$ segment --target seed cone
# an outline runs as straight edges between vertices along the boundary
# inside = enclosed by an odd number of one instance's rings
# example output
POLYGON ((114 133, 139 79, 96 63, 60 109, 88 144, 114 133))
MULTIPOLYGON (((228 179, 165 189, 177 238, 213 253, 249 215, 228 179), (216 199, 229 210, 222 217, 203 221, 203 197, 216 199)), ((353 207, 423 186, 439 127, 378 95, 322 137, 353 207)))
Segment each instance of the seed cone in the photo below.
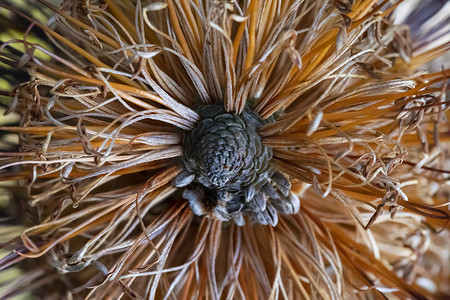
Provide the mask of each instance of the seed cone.
POLYGON ((209 215, 224 221, 233 219, 235 223, 241 226, 245 224, 244 215, 249 216, 253 223, 276 225, 278 221, 277 210, 282 213, 294 214, 298 212, 300 205, 299 197, 290 192, 291 186, 289 181, 284 175, 270 167, 269 162, 272 157, 272 149, 263 145, 258 131, 266 122, 250 109, 246 108, 240 115, 227 113, 224 109, 223 103, 219 103, 200 107, 197 111, 202 119, 193 130, 185 134, 184 141, 183 166, 185 170, 175 180, 174 185, 178 187, 190 186, 183 191, 183 196, 188 202, 196 215, 209 215))
MULTIPOLYGON (((450 71, 434 65, 450 48, 442 5, 429 5, 424 18, 419 3, 383 1, 255 1, 117 1, 63 1, 59 8, 41 0, 37 3, 55 14, 44 22, 35 20, 9 5, 0 4, 1 13, 30 22, 19 38, 9 37, 0 45, 0 62, 17 86, 0 92, 10 102, 9 111, 20 116, 20 124, 1 125, 6 152, 1 152, 0 179, 9 185, 10 205, 23 206, 14 220, 22 226, 20 235, 3 240, 4 255, 0 261, 1 270, 23 270, 0 293, 0 299, 27 292, 43 299, 365 299, 369 298, 423 299, 448 297, 449 265, 448 195, 449 149, 448 102, 446 96, 450 71), (5 137, 16 133, 19 142, 15 144, 5 137)), ((9 220, 2 223, 2 230, 13 225, 9 220)))

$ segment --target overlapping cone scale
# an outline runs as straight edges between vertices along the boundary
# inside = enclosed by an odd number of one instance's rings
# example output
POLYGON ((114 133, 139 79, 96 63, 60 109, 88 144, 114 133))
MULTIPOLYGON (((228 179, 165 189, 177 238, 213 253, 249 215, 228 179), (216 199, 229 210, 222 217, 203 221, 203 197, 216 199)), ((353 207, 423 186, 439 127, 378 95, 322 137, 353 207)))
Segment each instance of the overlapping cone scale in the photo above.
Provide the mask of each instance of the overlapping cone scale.
POLYGON ((184 148, 182 159, 184 170, 174 181, 174 185, 178 187, 184 187, 183 196, 188 202, 196 215, 215 217, 224 221, 232 220, 242 227, 245 223, 245 215, 254 223, 268 224, 275 226, 278 221, 278 213, 292 214, 298 212, 300 205, 300 199, 290 191, 290 182, 283 174, 270 166, 270 161, 273 155, 271 148, 264 145, 257 131, 270 120, 262 120, 248 105, 241 114, 226 112, 223 103, 198 106, 196 110, 202 119, 193 130, 185 133, 183 142, 184 148))

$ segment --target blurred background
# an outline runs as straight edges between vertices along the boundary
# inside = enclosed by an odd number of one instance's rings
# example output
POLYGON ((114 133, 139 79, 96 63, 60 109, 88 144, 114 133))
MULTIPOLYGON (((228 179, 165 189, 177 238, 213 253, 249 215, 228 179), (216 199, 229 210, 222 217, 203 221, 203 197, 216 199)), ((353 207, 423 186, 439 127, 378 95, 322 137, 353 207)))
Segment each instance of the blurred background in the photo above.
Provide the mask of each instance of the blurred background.
MULTIPOLYGON (((16 182, 0 182, 0 245, 18 236, 24 228, 23 223, 19 221, 23 216, 23 212, 21 209, 21 199, 23 195, 16 182)), ((0 56, 0 127, 7 126, 17 126, 21 123, 19 116, 13 113, 7 114, 12 98, 8 96, 13 87, 22 82, 27 81, 28 73, 17 69, 13 62, 14 57, 10 57, 0 56)), ((25 20, 16 14, 0 6, 0 47, 8 47, 11 54, 19 55, 23 50, 23 46, 17 43, 5 44, 6 42, 23 38, 23 32, 29 27, 29 22, 25 20)), ((17 0, 10 1, 6 0, 0 0, 0 3, 11 7, 18 11, 25 13, 42 23, 47 23, 52 14, 51 10, 43 9, 43 5, 37 1, 17 0)), ((4 295, 14 290, 14 279, 21 275, 20 269, 16 267, 0 272, 0 295, 4 295)), ((2 163, 1 152, 8 152, 13 151, 18 148, 18 135, 12 134, 0 129, 0 166, 2 163)), ((35 26, 30 33, 29 41, 47 46, 46 48, 51 49, 44 33, 35 26)), ((28 293, 23 293, 19 290, 7 298, 17 300, 26 299, 37 299, 28 293)), ((5 249, 0 249, 0 259, 11 252, 6 245, 5 249)), ((50 0, 52 4, 59 5, 60 0, 50 0)))

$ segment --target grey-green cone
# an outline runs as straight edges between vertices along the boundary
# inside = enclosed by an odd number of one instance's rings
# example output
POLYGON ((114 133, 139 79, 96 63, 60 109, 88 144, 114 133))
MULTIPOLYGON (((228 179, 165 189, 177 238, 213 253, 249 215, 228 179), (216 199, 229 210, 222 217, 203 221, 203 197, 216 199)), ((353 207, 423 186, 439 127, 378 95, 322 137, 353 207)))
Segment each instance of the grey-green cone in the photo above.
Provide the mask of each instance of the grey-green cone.
POLYGON ((184 134, 184 151, 182 159, 185 171, 175 178, 174 185, 178 187, 184 187, 183 196, 188 202, 196 215, 208 215, 226 221, 233 219, 237 225, 245 225, 244 216, 248 216, 252 222, 275 226, 278 221, 277 211, 281 213, 290 214, 298 212, 300 205, 299 197, 290 192, 291 184, 285 176, 270 167, 269 162, 272 157, 272 149, 263 145, 258 131, 267 121, 262 120, 257 114, 247 107, 241 115, 225 112, 222 102, 210 105, 201 106, 196 110, 202 119, 193 130, 184 134))

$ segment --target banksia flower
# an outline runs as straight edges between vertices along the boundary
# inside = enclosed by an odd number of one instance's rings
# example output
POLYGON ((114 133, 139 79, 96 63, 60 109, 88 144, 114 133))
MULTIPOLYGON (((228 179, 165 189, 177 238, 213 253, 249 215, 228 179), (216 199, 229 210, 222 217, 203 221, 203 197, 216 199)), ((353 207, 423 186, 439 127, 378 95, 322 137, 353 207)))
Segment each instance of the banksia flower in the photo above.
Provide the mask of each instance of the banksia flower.
POLYGON ((450 71, 440 67, 438 58, 448 53, 450 42, 443 2, 431 1, 428 10, 413 1, 257 1, 140 1, 63 1, 59 8, 41 0, 39 6, 55 13, 43 23, 10 6, 1 3, 2 12, 29 22, 22 37, 1 42, 0 60, 16 87, 0 93, 11 101, 8 111, 20 115, 20 125, 0 127, 1 131, 19 134, 19 148, 2 151, 0 178, 11 186, 10 206, 22 206, 20 224, 25 227, 19 237, 1 240, 3 248, 12 251, 0 260, 1 269, 20 268, 22 273, 0 292, 2 298, 28 291, 42 299, 359 299, 367 298, 420 299, 449 297, 450 263, 448 220, 449 128, 446 96, 450 71), (17 180, 22 188, 13 187, 17 180))

